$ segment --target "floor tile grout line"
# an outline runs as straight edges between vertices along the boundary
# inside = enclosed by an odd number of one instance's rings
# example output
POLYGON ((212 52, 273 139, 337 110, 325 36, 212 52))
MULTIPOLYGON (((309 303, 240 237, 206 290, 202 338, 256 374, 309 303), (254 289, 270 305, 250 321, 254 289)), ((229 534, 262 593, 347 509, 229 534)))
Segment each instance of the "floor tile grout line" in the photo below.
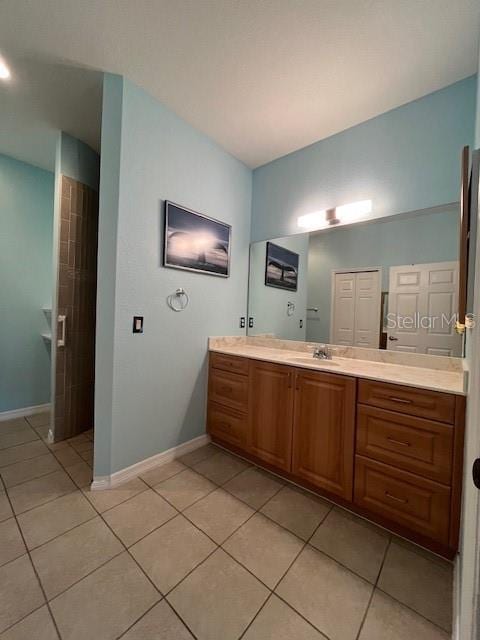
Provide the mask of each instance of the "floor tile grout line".
MULTIPOLYGON (((157 491, 157 489, 153 489, 157 494, 165 500, 172 506, 178 510, 181 513, 186 510, 213 493, 222 487, 218 485, 215 485, 214 488, 207 493, 196 499, 190 504, 185 507, 181 510, 171 502, 168 498, 157 491)), ((159 483, 157 486, 162 483, 159 483)))
POLYGON ((173 613, 173 614, 177 616, 195 640, 198 640, 198 636, 182 617, 174 608, 167 598, 164 598, 164 600, 173 613))
MULTIPOLYGON (((54 617, 44 588, 39 575, 35 566, 29 550, 26 543, 23 533, 17 518, 14 513, 16 524, 25 547, 26 554, 28 555, 29 561, 33 571, 36 578, 44 599, 44 605, 47 607, 55 629, 59 639, 62 640, 62 637, 56 621, 54 617)), ((22 620, 17 620, 16 624, 30 615, 34 611, 32 611, 21 619, 22 620)), ((10 498, 7 493, 7 497, 13 512, 13 506, 11 502, 10 498)), ((0 483, 5 487, 3 480, 1 478, 0 483)), ((38 607, 39 610, 42 607, 38 607)))
MULTIPOLYGON (((336 505, 332 502, 328 500, 324 500, 329 506, 330 508, 309 538, 305 541, 301 549, 282 576, 276 584, 273 590, 260 579, 239 561, 235 558, 227 551, 222 547, 226 542, 257 513, 259 513, 267 518, 272 522, 291 534, 296 535, 291 531, 265 514, 261 512, 261 509, 281 491, 285 487, 289 487, 291 483, 287 483, 283 482, 282 486, 260 507, 256 508, 256 509, 249 504, 228 491, 225 487, 233 478, 245 472, 249 468, 255 468, 268 473, 268 471, 254 464, 250 463, 248 467, 240 471, 222 484, 223 485, 217 485, 216 489, 213 490, 184 509, 184 511, 197 502, 205 498, 219 488, 223 489, 233 497, 239 500, 248 506, 254 509, 254 513, 244 522, 231 533, 220 545, 187 517, 183 511, 180 512, 188 521, 217 545, 217 549, 214 549, 210 555, 197 565, 168 592, 164 596, 167 600, 167 596, 186 579, 186 577, 207 560, 218 548, 223 550, 230 558, 236 562, 246 570, 262 584, 279 598, 287 605, 295 611, 311 626, 316 629, 317 629, 311 622, 302 616, 299 612, 294 609, 291 604, 281 598, 275 591, 278 586, 290 569, 303 550, 308 546, 318 553, 324 553, 311 544, 311 540, 316 532, 325 521, 330 513, 336 505)), ((392 538, 391 534, 387 531, 389 540, 388 544, 385 550, 383 560, 377 576, 376 582, 373 584, 347 566, 342 564, 336 559, 326 553, 324 555, 357 577, 364 581, 367 585, 372 586, 372 593, 364 615, 365 619, 367 614, 381 573, 383 566, 392 538)), ((203 475, 192 466, 185 465, 200 475, 203 475)), ((308 491, 307 495, 309 498, 311 493, 312 499, 314 499, 318 496, 308 491)), ((303 492, 302 488, 296 485, 293 486, 297 487, 302 492, 303 492)), ((400 602, 388 594, 387 595, 396 601, 400 602)), ((213 456, 209 456, 206 460, 217 455, 213 454, 213 456)), ((320 630, 317 630, 321 633, 325 636, 325 633, 320 630)), ((209 481, 213 482, 209 477, 205 476, 209 481)), ((415 613, 419 613, 412 609, 411 609, 415 613)), ((362 621, 361 629, 363 626, 363 619, 362 621)), ((273 478, 277 478, 274 474, 273 478)), ((195 464, 200 464, 200 461, 195 464)), ((435 625, 439 628, 443 630, 442 628, 435 625)), ((262 606, 259 611, 264 607, 262 606)))
POLYGON ((391 543, 392 538, 390 534, 388 542, 385 549, 380 567, 371 593, 369 599, 366 609, 362 618, 361 623, 356 636, 355 640, 359 640, 364 626, 372 603, 380 576, 382 572, 391 543))
MULTIPOLYGON (((31 458, 29 458, 17 460, 6 465, 1 466, 0 469, 0 473, 4 473, 5 469, 8 469, 15 466, 19 464, 25 463, 33 459, 35 459, 49 455, 53 455, 53 453, 47 448, 46 447, 45 451, 38 455, 34 456, 31 458)), ((30 443, 25 443, 28 444, 30 443)))
MULTIPOLYGON (((224 549, 223 546, 231 537, 258 513, 262 514, 260 510, 264 505, 258 509, 253 509, 253 513, 233 531, 227 537, 224 541, 220 544, 210 536, 186 516, 183 512, 178 512, 193 526, 204 535, 212 541, 215 547, 205 558, 198 563, 170 589, 162 595, 163 597, 189 630, 196 637, 186 624, 173 605, 168 598, 173 591, 178 587, 195 571, 203 564, 215 553, 220 549, 234 562, 246 571, 262 585, 266 588, 269 594, 264 603, 249 624, 251 624, 273 593, 280 599, 304 620, 313 628, 321 633, 328 640, 330 640, 328 636, 316 627, 289 603, 282 598, 274 591, 288 572, 300 554, 307 545, 332 509, 332 505, 314 530, 309 538, 305 541, 300 538, 274 520, 267 518, 272 522, 280 527, 291 535, 293 535, 303 542, 302 547, 277 583, 273 590, 251 571, 224 549)), ((268 501, 264 504, 266 504, 271 500, 286 486, 282 485, 268 501)), ((223 486, 218 486, 208 494, 209 495, 223 486)), ((195 502, 197 502, 208 496, 204 496, 195 502)), ((162 525, 155 530, 161 529, 162 525)), ((185 506, 185 510, 189 508, 185 506)))
POLYGON ((44 502, 42 502, 36 505, 18 513, 14 512, 16 516, 20 516, 33 510, 41 506, 48 504, 52 502, 58 498, 71 494, 78 490, 78 487, 75 487, 74 489, 58 495, 44 502))
POLYGON ((333 508, 332 504, 321 520, 307 539, 303 540, 303 544, 300 550, 276 584, 272 592, 287 606, 291 608, 296 613, 313 628, 324 636, 326 640, 330 640, 330 637, 323 631, 317 627, 301 613, 290 603, 281 596, 277 591, 277 589, 282 581, 286 576, 303 551, 310 545, 311 540, 327 518, 333 508))
POLYGON ((383 589, 379 587, 376 587, 376 590, 382 594, 388 596, 388 598, 401 605, 430 624, 444 633, 451 634, 452 630, 448 631, 437 623, 426 617, 425 615, 414 609, 410 606, 399 600, 383 589))
MULTIPOLYGON (((24 462, 35 459, 44 455, 47 453, 53 453, 45 444, 43 441, 39 440, 45 447, 45 450, 38 454, 17 460, 14 462, 10 462, 4 465, 0 465, 0 472, 4 468, 20 462, 24 462)), ((37 440, 34 441, 33 441, 17 445, 14 445, 19 447, 37 442, 37 440)), ((2 449, 4 450, 0 450, 0 456, 2 451, 6 451, 6 449, 2 449)), ((13 446, 8 449, 14 448, 13 446)))
MULTIPOLYGON (((62 466, 60 469, 56 469, 52 471, 48 471, 37 476, 32 477, 17 483, 13 485, 7 486, 5 482, 5 478, 3 476, 3 472, 4 471, 0 470, 0 476, 1 474, 5 484, 5 486, 7 489, 12 489, 19 486, 31 481, 40 479, 59 471, 60 470, 65 470, 62 466)), ((39 456, 39 458, 42 457, 47 457, 45 456, 39 456)), ((59 464, 60 464, 57 460, 55 461, 59 464)))
POLYGON ((98 517, 96 512, 94 515, 83 521, 66 530, 59 534, 58 534, 51 538, 29 549, 30 552, 33 552, 44 547, 50 543, 67 534, 98 517))
POLYGON ((355 576, 374 588, 375 588, 376 583, 374 583, 369 580, 350 567, 345 564, 333 556, 321 549, 319 549, 309 542, 305 545, 314 551, 323 555, 333 561, 340 566, 355 576))
POLYGON ((100 564, 96 567, 83 576, 78 579, 67 587, 63 589, 59 592, 49 599, 47 599, 47 603, 52 603, 67 592, 85 579, 87 578, 110 562, 124 553, 124 548, 122 550, 116 553, 112 556, 105 560, 100 564))
MULTIPOLYGON (((253 509, 253 513, 242 523, 220 544, 219 544, 204 531, 188 518, 188 516, 184 516, 191 524, 210 539, 216 546, 209 555, 188 572, 177 584, 164 594, 165 599, 171 604, 168 599, 168 597, 190 574, 207 561, 210 556, 220 549, 227 555, 229 556, 231 560, 240 566, 265 587, 269 593, 269 595, 264 602, 266 602, 271 596, 275 592, 256 575, 228 552, 223 546, 229 539, 251 519, 260 512, 260 509, 253 509)), ((302 547, 285 572, 276 584, 275 589, 298 557, 318 528, 324 521, 331 509, 330 508, 310 536, 307 541, 302 541, 303 543, 302 547)), ((268 502, 272 499, 283 489, 285 485, 283 485, 266 501, 268 502)), ((299 537, 277 523, 275 523, 285 531, 301 540, 299 537)), ((252 623, 264 605, 264 603, 257 613, 255 615, 251 622, 252 623)), ((307 623, 315 629, 311 622, 304 618, 307 623)), ((296 611, 292 606, 285 602, 291 608, 296 611)), ((271 519, 270 518, 271 522, 276 522, 271 519)), ((263 504, 260 508, 263 508, 263 504)), ((253 508, 249 505, 250 508, 253 508)))
MULTIPOLYGON (((126 552, 134 562, 156 591, 156 592, 160 594, 160 600, 164 597, 163 595, 153 581, 147 574, 133 555, 129 550, 129 549, 119 536, 113 529, 105 519, 102 514, 99 514, 104 523, 108 528, 111 532, 117 539, 126 552)), ((175 514, 165 522, 161 526, 174 519, 178 514, 175 514)))
MULTIPOLYGON (((182 621, 190 632, 191 632, 188 626, 185 622, 172 606, 168 600, 168 595, 175 589, 194 571, 200 566, 212 555, 221 548, 233 561, 237 563, 249 573, 257 580, 267 589, 270 591, 270 594, 275 593, 275 595, 299 615, 311 626, 328 638, 325 633, 316 627, 306 618, 289 603, 282 598, 275 590, 278 586, 281 581, 285 576, 288 572, 300 554, 305 548, 308 545, 310 545, 310 541, 322 524, 323 524, 331 510, 331 507, 322 520, 315 529, 306 542, 305 540, 302 548, 291 563, 285 572, 276 584, 273 590, 260 579, 227 551, 221 546, 232 536, 257 513, 261 513, 260 510, 256 510, 252 513, 250 517, 237 527, 220 545, 194 523, 188 519, 188 517, 184 516, 192 525, 205 535, 212 541, 215 546, 211 553, 193 568, 173 587, 169 591, 164 594, 159 590, 150 578, 145 571, 133 556, 129 549, 141 540, 139 540, 131 545, 131 547, 127 547, 115 533, 104 519, 102 516, 102 514, 97 512, 98 514, 106 525, 112 532, 119 541, 123 547, 123 550, 108 560, 103 563, 81 578, 61 592, 55 596, 50 601, 46 599, 47 603, 57 598, 87 577, 102 567, 106 564, 126 551, 134 561, 149 581, 160 594, 162 598, 166 599, 168 603, 174 610, 176 614, 182 621)), ((143 537, 145 537, 156 531, 179 515, 184 515, 176 509, 177 513, 168 520, 148 534, 143 537)), ((333 558, 330 558, 335 562, 343 567, 352 573, 357 576, 359 574, 356 574, 333 558)), ((394 601, 402 603, 383 590, 379 589, 383 593, 384 593, 394 601)), ((423 616, 420 616, 443 631, 445 630, 423 616)), ((143 491, 128 499, 118 504, 123 504, 129 500, 134 498, 142 493, 143 491)), ((407 605, 404 605, 414 613, 418 615, 421 615, 413 609, 407 605)), ((291 534, 293 533, 272 520, 276 524, 282 527, 286 531, 291 534)), ((313 547, 312 547, 317 553, 323 553, 313 547)), ((372 598, 375 589, 375 585, 373 585, 372 594, 372 598)), ((281 487, 276 493, 280 492, 283 487, 281 487)), ((370 605, 370 601, 367 607, 367 612, 370 605)), ((91 520, 98 516, 92 516, 91 520)), ((74 528, 80 526, 86 522, 84 522, 74 528)), ((389 545, 385 553, 385 558, 387 552, 389 545)), ((222 487, 217 487, 214 491, 216 490, 222 487)), ((111 509, 103 512, 104 514, 111 509)), ((140 620, 140 617, 134 624, 140 620)), ((154 604, 158 604, 159 600, 154 604)), ((273 497, 269 499, 273 499, 274 495, 273 497)), ((200 500, 204 498, 200 498, 200 500)), ((370 585, 373 583, 369 583, 370 585)), ((258 611, 256 615, 258 615, 258 611)), ((379 574, 380 577, 380 571, 379 574)))
POLYGON ((156 486, 158 486, 164 482, 182 473, 186 470, 191 469, 184 464, 185 468, 175 472, 171 475, 165 478, 159 482, 157 482, 153 485, 149 484, 149 482, 142 477, 145 476, 150 472, 158 468, 162 468, 162 466, 166 466, 172 462, 179 459, 174 459, 168 463, 163 464, 165 465, 160 464, 153 467, 147 471, 137 476, 140 479, 152 489, 156 486))
POLYGON ((359 640, 371 606, 375 592, 375 587, 376 586, 372 585, 372 590, 369 596, 368 602, 365 610, 362 617, 359 628, 355 637, 355 640, 359 640))
MULTIPOLYGON (((83 493, 82 488, 78 486, 63 464, 58 459, 52 451, 48 450, 50 454, 52 454, 60 466, 60 468, 38 477, 30 479, 16 485, 7 488, 2 477, 4 487, 7 494, 9 490, 27 483, 28 482, 32 482, 43 479, 48 476, 61 472, 62 470, 76 487, 73 491, 69 491, 44 502, 19 513, 15 515, 22 515, 36 508, 49 503, 59 498, 79 490, 83 493)), ((42 454, 29 459, 32 460, 41 457, 46 454, 42 454)), ((0 468, 0 476, 2 476, 2 468, 0 468)), ((26 460, 18 461, 19 462, 23 462, 26 460)), ((13 503, 12 508, 13 510, 13 503)))
POLYGON ((445 629, 408 605, 402 602, 396 598, 380 587, 378 586, 383 569, 386 562, 387 556, 391 546, 395 543, 394 536, 392 533, 390 536, 389 544, 385 552, 381 567, 376 580, 374 591, 377 590, 382 593, 388 596, 388 597, 404 606, 415 614, 420 616, 432 624, 439 629, 445 632, 445 629))
MULTIPOLYGON (((262 514, 259 509, 255 509, 248 504, 249 508, 253 509, 253 513, 243 522, 237 527, 228 535, 226 539, 219 543, 215 540, 207 533, 202 529, 187 516, 184 511, 180 513, 198 530, 205 535, 216 545, 218 549, 213 550, 211 556, 216 550, 220 549, 243 568, 247 571, 269 590, 273 592, 273 590, 254 574, 246 567, 235 558, 227 551, 222 546, 241 528, 251 519, 258 513, 262 514)), ((299 553, 301 552, 308 541, 304 541, 295 534, 273 520, 268 518, 272 522, 280 526, 283 530, 296 537, 304 543, 299 553)), ((185 576, 171 589, 165 594, 165 598, 177 587, 178 587, 180 583, 184 581, 185 579, 194 569, 193 569, 185 576)), ((284 487, 283 484, 278 490, 267 502, 273 499, 284 487)), ((320 525, 326 517, 330 511, 330 509, 316 528, 312 535, 313 536, 315 532, 320 525)), ((203 561, 198 564, 196 568, 205 562, 207 558, 206 557, 203 561)), ((216 489, 208 494, 209 495, 215 491, 223 487, 219 486, 221 487, 216 487, 216 489)), ((290 569, 291 565, 287 568, 287 572, 290 569)), ((237 499, 232 494, 228 494, 237 499)), ((203 499, 204 498, 200 498, 197 502, 203 499)), ((279 582, 285 576, 283 575, 279 582)), ((185 510, 186 510, 190 507, 186 507, 185 510)), ((205 499, 208 496, 204 496, 205 499)), ((262 505, 261 509, 262 507, 266 505, 262 505)), ((294 560, 291 564, 293 564, 294 560)))
MULTIPOLYGON (((222 489, 227 492, 231 496, 239 500, 251 508, 254 508, 250 505, 249 505, 229 492, 224 486, 232 479, 236 477, 245 471, 245 469, 236 474, 227 480, 226 480, 224 484, 219 484, 215 482, 209 478, 194 470, 193 467, 187 468, 200 476, 204 478, 214 485, 215 485, 213 489, 206 494, 198 498, 184 508, 180 513, 188 509, 201 500, 205 498, 213 493, 219 489, 222 489)), ((159 495, 163 498, 172 506, 178 510, 178 508, 167 497, 163 495, 158 491, 156 487, 158 487, 165 482, 187 470, 185 469, 171 477, 166 479, 155 485, 156 486, 151 488, 159 495)))
MULTIPOLYGON (((170 607, 173 608, 171 604, 168 602, 167 595, 168 595, 178 586, 183 582, 183 580, 200 566, 204 562, 220 548, 228 555, 237 563, 241 566, 243 567, 243 566, 237 559, 232 556, 222 548, 222 545, 232 536, 257 513, 260 513, 276 524, 281 527, 286 531, 287 531, 291 534, 294 533, 284 527, 279 523, 271 519, 265 514, 261 513, 261 509, 282 490, 285 486, 290 486, 287 484, 282 484, 282 486, 263 504, 260 507, 256 508, 253 507, 239 498, 233 494, 230 493, 225 487, 226 484, 232 479, 240 474, 245 472, 249 467, 247 467, 247 469, 243 469, 222 484, 221 485, 216 484, 215 488, 210 492, 193 503, 184 508, 187 509, 194 504, 199 501, 206 497, 218 489, 221 488, 234 498, 239 500, 250 508, 253 508, 253 512, 250 517, 246 520, 240 525, 223 541, 221 545, 220 545, 201 529, 198 527, 191 521, 189 519, 184 513, 176 508, 176 507, 160 494, 157 495, 159 495, 174 508, 177 513, 171 518, 155 529, 148 533, 140 539, 134 543, 132 543, 131 547, 126 547, 126 546, 120 539, 120 542, 124 548, 127 553, 129 554, 139 567, 140 569, 146 576, 153 585, 154 587, 160 594, 163 598, 163 594, 160 591, 145 573, 145 572, 141 566, 139 566, 135 559, 130 552, 130 548, 132 547, 138 542, 155 531, 161 528, 161 527, 169 522, 178 515, 183 515, 191 524, 205 535, 212 541, 215 546, 215 547, 209 555, 203 561, 199 563, 180 581, 168 592, 164 595, 165 599, 170 607)), ((273 588, 276 589, 279 584, 289 570, 300 554, 310 542, 312 538, 318 529, 323 523, 332 509, 332 505, 329 501, 330 506, 329 510, 307 541, 304 541, 302 548, 296 556, 285 572, 276 584, 277 585, 273 588)), ((94 509, 102 519, 109 528, 110 529, 111 529, 108 524, 103 517, 103 513, 105 513, 125 502, 136 497, 136 495, 139 495, 145 491, 144 489, 134 496, 133 496, 120 503, 101 513, 97 511, 97 510, 92 503, 90 503, 94 509)), ((256 615, 259 613, 265 604, 271 598, 271 594, 275 592, 271 588, 266 585, 264 586, 269 590, 270 594, 267 598, 265 602, 259 610, 256 615)), ((375 585, 373 587, 372 593, 372 597, 379 579, 383 567, 383 563, 382 562, 382 566, 379 571, 375 585)), ((149 489, 156 490, 146 482, 140 478, 139 479, 146 485, 146 489, 149 489)), ((264 584, 262 581, 245 567, 246 570, 253 576, 262 584, 264 584)), ((443 631, 445 630, 441 627, 440 627, 434 623, 423 616, 428 622, 435 625, 435 626, 443 631)), ((188 468, 189 468, 200 475, 204 475, 197 471, 192 467, 188 466, 190 465, 185 465, 187 469, 188 468)), ((399 602, 389 594, 380 589, 378 590, 382 592, 382 593, 386 593, 386 595, 394 600, 394 601, 399 602)), ((422 615, 417 612, 406 605, 403 605, 403 603, 399 603, 408 608, 416 614, 419 615, 422 615)), ((386 549, 383 562, 385 561, 385 559, 388 549, 390 545, 390 541, 389 544, 386 549)), ((171 478, 186 470, 184 469, 173 475, 169 477, 171 478)), ((312 546, 314 545, 310 545, 315 551, 322 553, 321 551, 312 546)), ((295 611, 296 611, 287 601, 286 603, 287 605, 295 611)), ((330 558, 342 566, 345 566, 343 565, 333 558, 330 558)), ((347 567, 344 567, 356 575, 359 575, 357 574, 347 567)), ((367 605, 367 609, 366 613, 367 613, 370 606, 371 600, 371 598, 368 607, 367 605)), ((101 567, 98 567, 91 572, 89 573, 92 573, 101 567)), ((274 594, 278 597, 283 601, 283 600, 278 594, 274 594)), ((83 576, 79 581, 83 580, 83 579, 88 576, 83 576)), ((17 519, 17 514, 14 514, 15 519, 17 519)), ((182 619, 180 615, 179 617, 175 610, 176 615, 181 619, 182 619)), ((252 620, 249 625, 252 623, 256 616, 252 619, 252 620)), ((86 522, 84 522, 76 526, 80 526, 86 522)), ((311 623, 307 620, 308 623, 315 628, 311 623)), ((122 637, 126 632, 125 630, 123 633, 122 631, 122 637)), ((54 499, 57 499, 63 496, 59 496, 54 499)), ((169 479, 170 478, 166 478, 163 482, 169 479)), ((157 486, 162 483, 156 483, 158 484, 154 486, 157 486)), ((97 516, 92 516, 93 517, 89 519, 91 520, 93 518, 97 516)), ((243 635, 246 631, 246 629, 242 634, 243 637, 243 635)), ((184 625, 189 629, 188 625, 184 625)), ((211 481, 210 478, 206 478, 210 481, 211 481)), ((260 469, 264 470, 260 467, 257 467, 260 469)), ((256 467, 256 464, 252 466, 256 467)), ((324 554, 329 557, 328 554, 324 554)), ((137 621, 132 624, 136 624, 137 621)), ((113 533, 115 535, 116 535, 114 531, 113 533)), ((113 559, 112 557, 109 561, 113 559)), ((158 604, 159 600, 158 602, 154 604, 158 604)), ((64 467, 65 471, 67 470, 64 467)), ((39 505, 37 506, 41 506, 43 505, 39 505)), ((72 584, 69 588, 71 588, 72 584)), ((360 629, 359 634, 361 630, 362 629, 360 629)), ((322 631, 319 632, 323 633, 322 631)), ((184 622, 183 619, 182 622, 184 622)), ((207 476, 202 476, 205 477, 207 476)), ((47 503, 42 503, 45 504, 47 503)), ((66 533, 68 532, 63 532, 66 533)), ((64 534, 59 534, 62 535, 64 534)), ((86 574, 89 575, 91 574, 86 574)), ((54 596, 57 597, 59 596, 54 596)), ((26 614, 29 615, 31 614, 26 614)), ((363 627, 363 622, 362 625, 363 627)))
POLYGON ((137 619, 129 626, 123 631, 122 630, 121 634, 116 636, 115 640, 120 640, 139 622, 149 613, 161 602, 165 600, 164 596, 158 601, 156 602, 150 607, 137 619))
POLYGON ((260 614, 262 610, 266 607, 267 603, 271 600, 274 593, 275 592, 271 591, 270 592, 265 600, 262 604, 259 609, 256 613, 252 618, 244 630, 239 637, 238 640, 242 640, 249 629, 253 624, 257 618, 260 614))
MULTIPOLYGON (((121 489, 121 485, 114 487, 110 489, 101 489, 91 490, 88 485, 80 489, 85 497, 96 511, 100 515, 109 511, 139 495, 150 489, 150 487, 145 483, 145 488, 119 502, 111 507, 100 512, 98 509, 88 496, 89 493, 98 494, 104 493, 106 491, 121 489)), ((129 482, 134 479, 133 477, 129 482)))
MULTIPOLYGON (((0 449, 0 453, 3 452, 9 451, 11 449, 15 447, 24 445, 43 440, 32 430, 35 436, 35 438, 17 443, 6 447, 1 447, 0 449)), ((4 435, 8 435, 10 434, 6 434, 4 435)))

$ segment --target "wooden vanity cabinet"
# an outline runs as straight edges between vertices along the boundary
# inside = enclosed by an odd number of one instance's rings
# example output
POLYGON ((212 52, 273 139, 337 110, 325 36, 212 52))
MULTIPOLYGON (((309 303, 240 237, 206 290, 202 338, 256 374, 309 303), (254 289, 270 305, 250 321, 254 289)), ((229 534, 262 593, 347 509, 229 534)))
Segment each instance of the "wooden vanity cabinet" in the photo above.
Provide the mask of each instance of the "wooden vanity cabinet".
POLYGON ((356 379, 328 373, 297 369, 295 387, 295 415, 293 433, 293 447, 292 470, 294 475, 305 480, 310 484, 350 502, 353 497, 354 441, 355 433, 355 409, 356 379))
POLYGON ((429 540, 445 548, 456 550, 458 543, 459 516, 461 492, 465 399, 456 395, 367 380, 358 380, 358 388, 354 504, 371 515, 400 528, 400 532, 427 546, 429 540))
POLYGON ((233 446, 241 450, 246 448, 247 433, 249 380, 248 373, 248 359, 211 353, 209 363, 208 397, 207 418, 207 430, 213 438, 217 438, 222 444, 233 446))
POLYGON ((247 445, 247 451, 257 458, 279 469, 291 472, 292 431, 293 427, 294 389, 295 370, 287 366, 252 360, 250 364, 249 375, 249 411, 247 445))
POLYGON ((458 548, 462 477, 465 397, 377 381, 359 379, 340 374, 301 368, 215 353, 210 353, 207 428, 213 441, 309 489, 313 490, 402 535, 447 557, 452 557, 458 548))

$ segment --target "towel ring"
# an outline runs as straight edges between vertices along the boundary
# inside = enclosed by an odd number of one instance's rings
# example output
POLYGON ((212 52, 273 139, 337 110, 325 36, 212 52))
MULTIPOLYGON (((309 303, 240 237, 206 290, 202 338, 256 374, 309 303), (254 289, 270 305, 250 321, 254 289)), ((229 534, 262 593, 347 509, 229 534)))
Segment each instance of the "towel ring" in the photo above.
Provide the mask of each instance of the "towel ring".
POLYGON ((176 312, 180 312, 184 310, 188 306, 189 302, 189 296, 183 288, 178 288, 174 293, 170 294, 167 298, 167 304, 172 310, 176 312))

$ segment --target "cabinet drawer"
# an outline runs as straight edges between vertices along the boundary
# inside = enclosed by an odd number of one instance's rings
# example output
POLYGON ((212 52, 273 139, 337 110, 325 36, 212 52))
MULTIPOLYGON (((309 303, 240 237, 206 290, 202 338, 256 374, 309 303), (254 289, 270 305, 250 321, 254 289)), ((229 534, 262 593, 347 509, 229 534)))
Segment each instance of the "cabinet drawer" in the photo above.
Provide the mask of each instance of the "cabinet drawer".
POLYGON ((428 390, 424 390, 386 383, 367 380, 359 380, 358 393, 358 401, 361 403, 433 420, 453 424, 455 416, 455 396, 428 390))
POLYGON ((247 375, 249 366, 248 359, 246 358, 211 352, 210 355, 210 363, 213 368, 234 372, 240 374, 247 375))
POLYGON ((451 480, 453 437, 453 427, 440 424, 427 420, 372 407, 359 405, 357 412, 357 441, 356 452, 394 466, 449 485, 451 480))
POLYGON ((450 490, 444 486, 403 471, 398 470, 378 462, 366 459, 360 456, 356 456, 355 471, 355 502, 358 506, 420 534, 448 545, 450 513, 450 490))
POLYGON ((231 444, 242 448, 245 447, 247 423, 245 414, 221 406, 212 402, 208 405, 207 420, 207 430, 211 435, 231 444))
POLYGON ((209 383, 209 399, 214 402, 231 407, 240 411, 247 411, 248 407, 248 377, 211 368, 210 372, 209 383))

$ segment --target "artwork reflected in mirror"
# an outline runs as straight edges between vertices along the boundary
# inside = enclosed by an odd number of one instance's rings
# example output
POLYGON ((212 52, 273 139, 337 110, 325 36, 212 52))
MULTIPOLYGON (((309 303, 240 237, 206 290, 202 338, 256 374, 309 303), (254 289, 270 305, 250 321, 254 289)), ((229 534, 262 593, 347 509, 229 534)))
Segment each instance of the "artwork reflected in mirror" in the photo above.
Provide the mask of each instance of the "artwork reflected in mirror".
POLYGON ((297 291, 299 255, 281 246, 275 244, 271 242, 266 242, 265 285, 292 291, 297 291))
POLYGON ((392 216, 388 218, 279 238, 252 244, 250 254, 249 311, 250 322, 249 335, 263 335, 286 339, 435 355, 462 356, 462 337, 455 332, 455 324, 458 305, 458 248, 459 218, 457 206, 449 205, 431 210, 392 216), (286 273, 290 256, 295 256, 295 272, 286 273))
POLYGON ((167 201, 165 207, 164 266, 205 273, 228 278, 230 261, 230 246, 231 226, 167 201))

